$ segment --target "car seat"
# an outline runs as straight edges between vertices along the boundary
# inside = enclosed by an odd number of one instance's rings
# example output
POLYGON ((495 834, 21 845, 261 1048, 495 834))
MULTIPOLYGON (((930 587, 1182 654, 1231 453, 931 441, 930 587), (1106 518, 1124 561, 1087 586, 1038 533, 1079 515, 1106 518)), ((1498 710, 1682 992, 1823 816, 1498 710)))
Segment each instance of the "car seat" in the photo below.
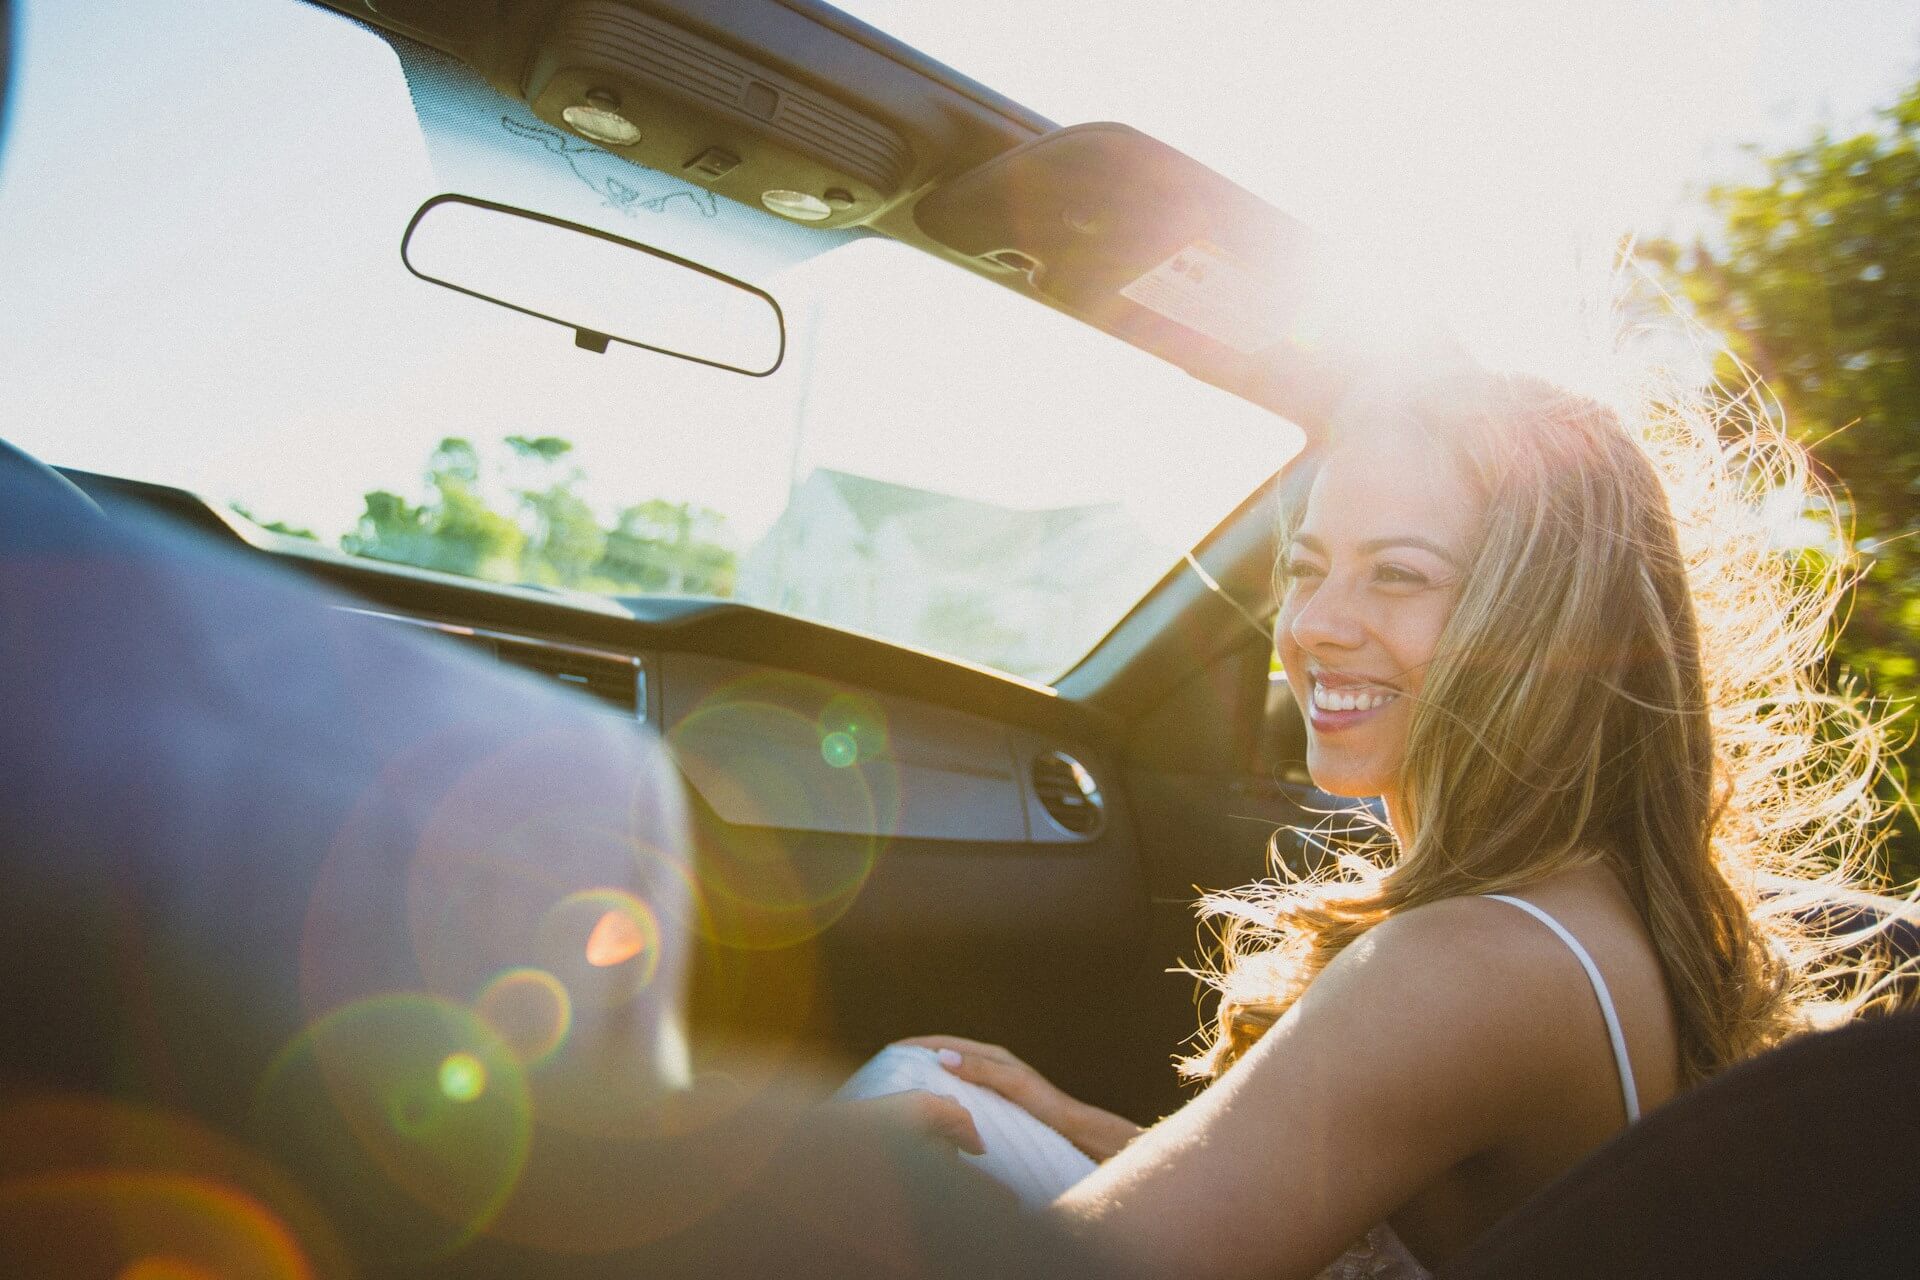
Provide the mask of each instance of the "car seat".
POLYGON ((1920 1013, 1899 1013, 1806 1037, 1733 1069, 1666 1105, 1517 1210, 1440 1273, 1444 1280, 1607 1280, 1724 1277, 1754 1280, 1839 1276, 1867 1279, 1920 1276, 1920 1013))

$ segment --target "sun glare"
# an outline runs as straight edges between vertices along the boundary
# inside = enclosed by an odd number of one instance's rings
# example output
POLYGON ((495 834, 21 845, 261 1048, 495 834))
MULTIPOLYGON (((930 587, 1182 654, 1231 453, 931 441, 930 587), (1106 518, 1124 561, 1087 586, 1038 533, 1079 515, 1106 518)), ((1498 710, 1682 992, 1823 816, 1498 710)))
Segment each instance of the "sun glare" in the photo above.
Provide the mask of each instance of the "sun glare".
POLYGON ((1308 351, 1351 352, 1376 360, 1403 361, 1420 358, 1432 345, 1432 336, 1446 325, 1442 300, 1424 289, 1422 281, 1359 245, 1324 236, 1316 244, 1307 264, 1307 282, 1288 334, 1290 341, 1308 351))
POLYGON ((1490 0, 1435 6, 1327 5, 1296 0, 1188 6, 1124 3, 1105 6, 1092 22, 1085 7, 986 0, 959 11, 902 0, 845 0, 844 8, 1059 121, 1123 120, 1181 148, 1341 245, 1329 251, 1352 265, 1332 273, 1351 287, 1330 298, 1340 317, 1389 347, 1408 307, 1436 313, 1479 360, 1496 368, 1530 372, 1597 394, 1613 379, 1615 255, 1624 235, 1690 237, 1701 228, 1698 199, 1707 184, 1746 172, 1755 160, 1744 147, 1792 142, 1820 123, 1848 124, 1909 80, 1920 35, 1920 14, 1901 0, 1861 0, 1837 16, 1780 0, 1619 0, 1593 5, 1520 5, 1490 0), (1032 48, 1072 48, 1072 56, 1033 59, 1032 48))

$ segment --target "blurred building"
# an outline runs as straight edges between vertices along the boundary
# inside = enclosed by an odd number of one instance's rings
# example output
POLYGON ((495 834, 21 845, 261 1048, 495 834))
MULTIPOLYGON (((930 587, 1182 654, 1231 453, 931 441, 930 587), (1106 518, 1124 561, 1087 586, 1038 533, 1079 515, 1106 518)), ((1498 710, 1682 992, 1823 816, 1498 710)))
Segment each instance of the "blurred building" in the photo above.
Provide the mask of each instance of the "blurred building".
POLYGON ((787 508, 739 564, 735 598, 967 659, 1018 674, 1049 679, 1082 654, 1173 558, 1148 540, 1117 502, 1023 510, 905 486, 829 469, 816 469, 794 490, 787 508))

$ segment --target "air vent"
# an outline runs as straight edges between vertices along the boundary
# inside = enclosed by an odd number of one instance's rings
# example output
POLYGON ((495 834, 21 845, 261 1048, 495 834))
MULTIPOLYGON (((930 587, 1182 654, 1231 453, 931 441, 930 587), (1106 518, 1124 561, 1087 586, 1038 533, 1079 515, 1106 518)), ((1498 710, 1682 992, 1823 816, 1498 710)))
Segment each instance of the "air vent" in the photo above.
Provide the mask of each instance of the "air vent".
POLYGON ((1079 761, 1057 750, 1038 755, 1032 764, 1031 777, 1035 792, 1050 818, 1065 831, 1083 837, 1090 837, 1098 832, 1104 822, 1104 803, 1099 789, 1091 774, 1079 761))
POLYGON ((482 651, 504 663, 521 668, 597 698, 624 715, 645 720, 646 684, 642 660, 634 655, 496 631, 486 628, 352 606, 336 606, 341 612, 431 632, 482 651))
POLYGON ((641 685, 639 660, 631 656, 521 638, 495 637, 500 661, 531 671, 601 700, 630 716, 638 714, 641 685))

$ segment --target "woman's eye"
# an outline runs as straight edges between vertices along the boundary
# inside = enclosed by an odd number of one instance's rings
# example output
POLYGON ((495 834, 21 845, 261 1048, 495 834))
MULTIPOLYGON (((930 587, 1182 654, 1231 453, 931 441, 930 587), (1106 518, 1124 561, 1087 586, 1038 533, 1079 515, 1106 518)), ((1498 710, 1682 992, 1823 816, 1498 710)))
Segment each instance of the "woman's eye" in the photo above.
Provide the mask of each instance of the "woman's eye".
POLYGON ((1281 567, 1281 574, 1287 581, 1298 581, 1309 578, 1320 576, 1322 571, 1315 565, 1310 562, 1297 559, 1288 559, 1281 567))
POLYGON ((1421 586, 1428 585, 1430 580, 1426 575, 1407 567, 1394 564, 1384 564, 1377 567, 1375 573, 1376 580, 1388 585, 1400 585, 1421 586))

